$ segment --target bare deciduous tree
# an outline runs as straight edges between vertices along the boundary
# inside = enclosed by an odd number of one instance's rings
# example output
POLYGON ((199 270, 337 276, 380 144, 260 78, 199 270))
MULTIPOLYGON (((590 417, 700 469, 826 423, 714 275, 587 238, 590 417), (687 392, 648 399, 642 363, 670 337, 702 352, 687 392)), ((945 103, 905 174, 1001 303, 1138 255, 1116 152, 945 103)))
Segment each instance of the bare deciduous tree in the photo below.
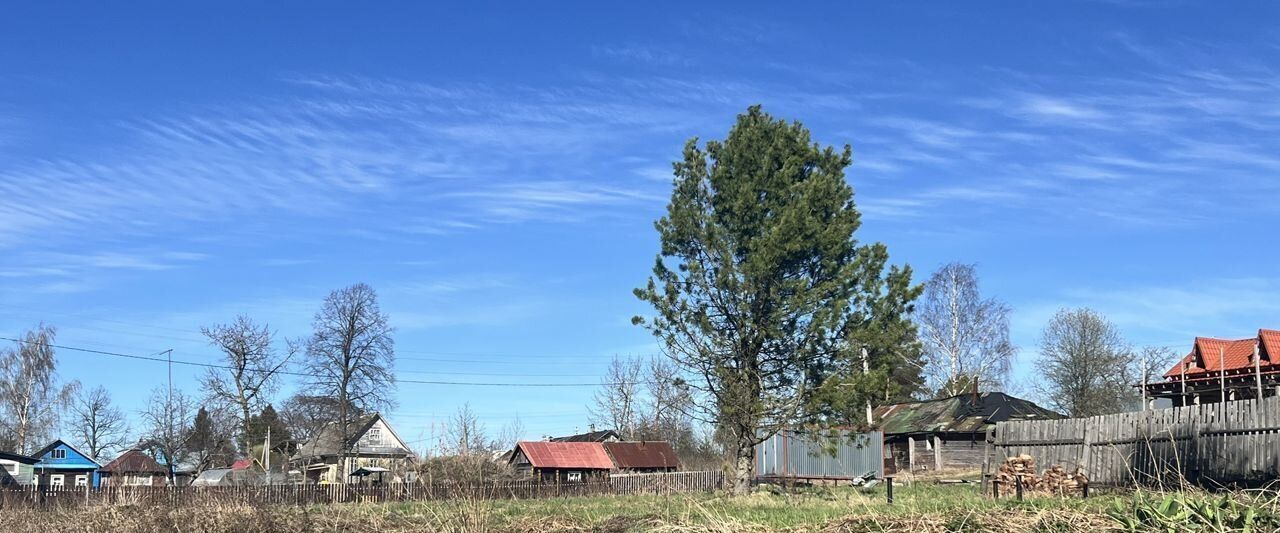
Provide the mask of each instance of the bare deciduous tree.
POLYGON ((1017 350, 1009 339, 1009 307, 999 300, 982 298, 974 265, 952 263, 943 266, 926 282, 923 296, 916 309, 916 320, 925 349, 924 373, 930 389, 939 397, 948 397, 968 392, 975 387, 986 390, 1000 390, 1017 350))
MULTIPOLYGON (((286 400, 281 407, 280 416, 292 436, 300 443, 309 441, 318 434, 323 427, 337 422, 338 404, 336 400, 327 396, 319 396, 302 393, 298 393, 286 400)), ((360 416, 360 411, 348 404, 348 412, 352 414, 353 418, 360 416)))
POLYGON ((639 412, 643 390, 641 380, 642 366, 639 360, 625 359, 615 356, 612 361, 599 389, 595 393, 589 411, 591 421, 599 427, 615 429, 625 440, 634 440, 639 424, 639 412))
POLYGON ((494 450, 512 450, 515 446, 524 436, 526 429, 521 419, 517 416, 505 424, 500 431, 496 439, 491 446, 494 450))
POLYGON ((1041 349, 1038 365, 1043 378, 1038 391, 1050 407, 1071 417, 1081 417, 1121 412, 1133 406, 1139 393, 1135 385, 1141 378, 1140 358, 1125 342, 1115 325, 1093 310, 1081 308, 1059 310, 1042 332, 1041 349))
POLYGON ((272 345, 272 335, 267 325, 256 326, 251 319, 243 315, 237 317, 233 323, 201 329, 202 334, 223 353, 225 368, 209 368, 202 381, 205 394, 213 402, 233 408, 237 416, 238 432, 242 449, 247 448, 243 438, 249 431, 249 424, 252 414, 259 411, 279 385, 278 373, 290 357, 278 357, 272 345))
POLYGON ((55 350, 52 345, 56 334, 55 328, 41 324, 36 329, 25 332, 12 348, 0 350, 0 430, 0 442, 18 453, 30 453, 35 446, 44 442, 58 426, 60 410, 69 404, 79 387, 75 381, 60 386, 57 379, 55 350))
MULTIPOLYGON (((394 362, 394 344, 388 318, 379 308, 375 291, 368 285, 361 283, 331 292, 313 321, 313 333, 306 346, 305 372, 310 375, 308 385, 313 394, 331 399, 339 410, 335 421, 343 443, 352 437, 352 423, 360 413, 352 410, 368 412, 390 407, 393 403, 395 381, 392 369, 394 362)), ((340 461, 339 479, 345 479, 349 471, 343 450, 344 460, 340 461)))
POLYGON ((192 425, 195 419, 196 404, 180 390, 171 391, 161 387, 153 390, 146 407, 140 414, 143 422, 146 437, 144 442, 152 451, 152 455, 169 466, 169 478, 171 485, 174 480, 174 467, 189 457, 191 451, 192 425))
POLYGON ((444 437, 441 448, 444 453, 464 457, 479 454, 483 455, 489 453, 491 444, 487 439, 485 427, 468 403, 462 405, 447 421, 444 428, 444 437))
POLYGON ((118 450, 129 444, 129 429, 128 422, 123 412, 113 404, 109 392, 103 387, 99 386, 93 389, 85 391, 75 397, 71 405, 69 423, 71 432, 92 458, 96 460, 103 457, 106 452, 118 450))
POLYGON ((689 412, 692 407, 689 389, 680 375, 678 369, 665 358, 650 358, 644 367, 646 377, 644 381, 646 397, 642 403, 642 412, 639 418, 641 427, 638 437, 647 440, 666 440, 678 448, 688 445, 694 440, 692 422, 689 412))

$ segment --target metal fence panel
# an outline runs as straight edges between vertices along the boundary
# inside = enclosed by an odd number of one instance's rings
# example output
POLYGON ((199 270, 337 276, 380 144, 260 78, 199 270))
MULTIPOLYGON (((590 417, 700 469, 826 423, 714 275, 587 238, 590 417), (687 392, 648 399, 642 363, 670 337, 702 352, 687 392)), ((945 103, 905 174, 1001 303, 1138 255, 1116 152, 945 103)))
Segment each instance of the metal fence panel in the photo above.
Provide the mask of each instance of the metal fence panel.
POLYGON ((784 430, 757 445, 755 451, 757 475, 763 477, 842 480, 862 476, 871 472, 877 477, 884 476, 883 435, 880 431, 857 433, 847 430, 826 430, 818 432, 804 432, 784 430))

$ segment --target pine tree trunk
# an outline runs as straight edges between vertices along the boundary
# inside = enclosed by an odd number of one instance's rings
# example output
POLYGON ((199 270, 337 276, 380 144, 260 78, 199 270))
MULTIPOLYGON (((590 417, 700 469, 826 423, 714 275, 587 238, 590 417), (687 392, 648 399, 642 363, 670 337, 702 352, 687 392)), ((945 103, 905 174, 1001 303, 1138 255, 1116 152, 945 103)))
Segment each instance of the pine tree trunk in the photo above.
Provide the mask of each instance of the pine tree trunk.
POLYGON ((744 431, 740 430, 738 438, 735 443, 733 466, 733 475, 731 491, 733 495, 738 496, 749 494, 755 471, 754 437, 750 431, 744 431))

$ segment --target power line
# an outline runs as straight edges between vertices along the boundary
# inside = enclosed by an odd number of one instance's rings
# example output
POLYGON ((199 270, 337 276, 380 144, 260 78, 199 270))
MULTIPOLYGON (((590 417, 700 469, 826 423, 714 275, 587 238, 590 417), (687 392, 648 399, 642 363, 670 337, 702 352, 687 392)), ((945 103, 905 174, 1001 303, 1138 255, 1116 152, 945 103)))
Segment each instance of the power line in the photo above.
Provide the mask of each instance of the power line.
MULTIPOLYGON (((611 355, 599 354, 556 354, 544 353, 540 354, 505 352, 466 352, 401 349, 396 349, 396 360, 474 364, 521 364, 530 363, 535 359, 542 359, 536 364, 582 364, 577 361, 596 361, 607 362, 615 356, 624 355, 616 353, 611 355), (454 359, 431 357, 410 357, 402 354, 415 354, 432 356, 465 357, 470 359, 454 359), (483 357, 487 360, 475 360, 483 357)), ((143 337, 195 344, 208 345, 208 339, 191 336, 180 336, 117 330, 85 325, 74 325, 71 330, 86 330, 128 336, 143 337)), ((81 314, 35 310, 0 304, 0 307, 44 314, 53 314, 76 317, 88 320, 118 324, 138 328, 147 328, 188 333, 189 330, 92 317, 81 314)), ((653 357, 658 354, 625 354, 629 357, 653 357)))
MULTIPOLYGON (((465 386, 510 387, 591 387, 617 385, 616 383, 599 382, 591 383, 530 383, 468 382, 400 379, 396 378, 397 383, 432 385, 465 386)), ((27 344, 37 344, 57 349, 155 362, 170 363, 168 359, 163 358, 98 350, 46 343, 36 343, 20 339, 0 336, 0 340, 4 340, 27 344)), ((236 370, 230 366, 179 360, 172 360, 171 364, 182 365, 213 369, 236 370)), ((278 370, 276 374, 300 377, 321 378, 326 376, 301 372, 278 370)))

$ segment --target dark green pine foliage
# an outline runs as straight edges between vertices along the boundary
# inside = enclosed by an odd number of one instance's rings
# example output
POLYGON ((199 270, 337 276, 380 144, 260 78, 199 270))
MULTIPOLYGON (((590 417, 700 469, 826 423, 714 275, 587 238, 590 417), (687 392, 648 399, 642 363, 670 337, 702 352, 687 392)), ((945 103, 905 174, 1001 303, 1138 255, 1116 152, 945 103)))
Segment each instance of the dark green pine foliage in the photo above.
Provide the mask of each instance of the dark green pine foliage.
POLYGON ((784 426, 812 422, 848 422, 856 407, 871 398, 898 397, 919 386, 918 348, 908 314, 921 289, 910 284, 910 268, 889 267, 886 273, 887 252, 883 244, 861 245, 854 236, 861 223, 844 170, 852 161, 848 145, 839 151, 812 143, 809 131, 800 124, 773 119, 756 106, 740 116, 724 142, 708 141, 702 150, 695 138, 685 145, 683 161, 674 164, 675 178, 667 215, 656 223, 662 245, 650 281, 635 294, 655 307, 654 317, 634 319, 655 333, 672 359, 686 371, 692 396, 728 442, 733 458, 735 491, 747 491, 754 468, 752 446, 784 426), (862 374, 862 345, 868 346, 870 373, 862 374))
POLYGON ((268 404, 260 414, 251 417, 248 426, 249 432, 241 443, 241 449, 252 452, 255 456, 260 454, 263 445, 270 429, 270 436, 273 450, 289 449, 292 444, 292 438, 288 428, 272 406, 268 404))

